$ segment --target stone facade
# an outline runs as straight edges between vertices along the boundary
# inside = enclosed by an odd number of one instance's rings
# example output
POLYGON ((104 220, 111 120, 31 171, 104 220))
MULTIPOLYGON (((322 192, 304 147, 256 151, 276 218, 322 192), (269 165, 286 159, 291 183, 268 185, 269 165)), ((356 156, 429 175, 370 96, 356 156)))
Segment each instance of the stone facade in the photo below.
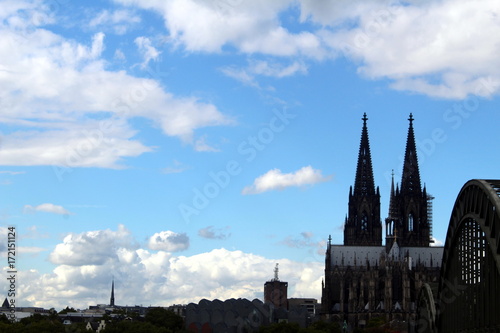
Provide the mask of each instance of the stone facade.
POLYGON ((430 199, 425 187, 421 188, 420 178, 413 126, 413 118, 411 114, 401 183, 401 188, 392 181, 388 216, 385 220, 386 230, 385 246, 382 245, 382 223, 380 217, 380 192, 374 181, 367 126, 366 113, 363 118, 363 125, 354 187, 349 190, 348 215, 345 220, 344 229, 344 245, 331 245, 331 236, 327 245, 325 263, 325 278, 322 288, 322 315, 328 319, 345 323, 352 327, 363 327, 371 317, 383 317, 388 321, 396 320, 405 321, 409 325, 415 320, 418 292, 423 284, 437 285, 443 252, 443 247, 431 247, 431 229, 432 219, 430 199))

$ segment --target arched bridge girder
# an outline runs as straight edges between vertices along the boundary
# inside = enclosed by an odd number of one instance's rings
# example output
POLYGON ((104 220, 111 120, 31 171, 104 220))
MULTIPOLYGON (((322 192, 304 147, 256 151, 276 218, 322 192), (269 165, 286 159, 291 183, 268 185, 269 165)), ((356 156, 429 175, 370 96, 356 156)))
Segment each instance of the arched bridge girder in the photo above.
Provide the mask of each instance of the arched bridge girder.
POLYGON ((464 185, 456 200, 451 216, 445 243, 437 303, 437 327, 439 332, 460 332, 495 331, 500 330, 500 319, 497 313, 500 308, 500 192, 500 180, 471 180, 464 185))
POLYGON ((447 259, 453 249, 450 245, 457 233, 457 229, 465 219, 469 218, 473 219, 481 226, 481 230, 485 233, 487 242, 491 251, 495 256, 496 265, 500 275, 500 180, 469 180, 462 188, 457 198, 451 214, 443 255, 442 272, 441 276, 445 275, 447 259))
POLYGON ((419 292, 417 308, 417 314, 416 331, 420 333, 436 333, 437 331, 436 322, 437 312, 435 304, 435 300, 431 288, 426 282, 422 287, 419 292))

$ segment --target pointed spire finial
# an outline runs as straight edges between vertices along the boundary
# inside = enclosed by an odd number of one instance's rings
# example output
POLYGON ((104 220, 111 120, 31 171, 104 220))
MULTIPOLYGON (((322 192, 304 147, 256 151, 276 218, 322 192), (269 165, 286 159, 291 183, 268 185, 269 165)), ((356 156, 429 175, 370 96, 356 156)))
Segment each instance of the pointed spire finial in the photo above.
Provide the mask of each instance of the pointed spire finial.
POLYGON ((368 119, 366 113, 367 112, 365 112, 362 119, 363 121, 364 126, 366 126, 366 123, 368 119))
POLYGON ((396 209, 395 194, 396 196, 394 185, 394 169, 392 169, 392 175, 391 186, 390 195, 389 212, 389 216, 388 218, 392 219, 396 217, 396 209))
POLYGON ((410 113, 409 117, 408 121, 409 119, 410 125, 411 127, 412 125, 412 123, 414 120, 412 113, 410 113))

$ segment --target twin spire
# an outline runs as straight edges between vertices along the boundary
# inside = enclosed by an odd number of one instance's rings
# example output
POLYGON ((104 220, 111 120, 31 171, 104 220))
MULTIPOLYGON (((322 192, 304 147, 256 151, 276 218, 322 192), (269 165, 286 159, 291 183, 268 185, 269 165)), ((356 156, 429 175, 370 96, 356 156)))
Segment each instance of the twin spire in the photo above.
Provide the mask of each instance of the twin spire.
MULTIPOLYGON (((369 141, 368 136, 367 122, 368 118, 365 112, 362 119, 363 125, 358 160, 354 189, 354 195, 375 195, 375 189, 372 165, 369 141)), ((401 192, 418 194, 422 193, 418 162, 416 145, 413 126, 414 117, 410 112, 409 121, 409 126, 405 154, 401 184, 401 192)), ((394 192, 399 192, 399 188, 394 189, 394 169, 392 172, 391 197, 391 201, 390 206, 393 206, 393 197, 396 193, 394 192)))
MULTIPOLYGON (((354 188, 350 190, 349 201, 349 213, 345 223, 344 232, 344 245, 361 246, 380 246, 382 241, 380 213, 380 196, 379 189, 375 187, 367 125, 367 116, 365 112, 362 119, 363 124, 357 164, 354 188)), ((409 125, 401 184, 400 188, 394 188, 394 172, 393 170, 389 210, 389 219, 394 222, 390 225, 392 229, 390 235, 395 228, 401 228, 401 236, 403 241, 418 246, 428 246, 427 225, 427 203, 425 187, 422 193, 413 125, 413 116, 410 112, 409 125)))

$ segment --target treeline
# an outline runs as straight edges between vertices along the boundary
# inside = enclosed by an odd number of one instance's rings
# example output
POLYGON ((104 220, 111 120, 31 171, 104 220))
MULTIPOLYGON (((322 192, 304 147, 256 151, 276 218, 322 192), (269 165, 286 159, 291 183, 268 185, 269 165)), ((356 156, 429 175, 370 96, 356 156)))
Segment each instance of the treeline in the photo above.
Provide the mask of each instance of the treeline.
MULTIPOLYGON (((161 308, 154 308, 149 310, 144 318, 136 316, 130 320, 128 316, 117 311, 117 316, 112 317, 108 315, 104 315, 102 319, 106 320, 106 327, 100 333, 188 333, 184 328, 184 320, 178 315, 171 311, 161 308)), ((11 323, 4 314, 0 316, 0 332, 19 333, 80 333, 91 332, 86 330, 87 323, 73 323, 70 325, 63 325, 59 315, 75 311, 75 310, 67 308, 58 313, 54 311, 47 315, 35 314, 29 317, 21 319, 18 323, 11 323)), ((343 333, 344 331, 338 323, 328 323, 320 321, 314 323, 307 328, 300 328, 298 324, 290 323, 278 323, 260 327, 258 333, 343 333)), ((380 333, 391 332, 384 320, 375 318, 372 318, 365 329, 354 329, 353 333, 380 333)))
MULTIPOLYGON (((184 333, 184 322, 181 316, 162 308, 154 308, 149 310, 144 318, 136 317, 131 320, 127 320, 124 316, 112 317, 106 314, 102 319, 106 320, 106 327, 100 333, 184 333)), ((59 315, 75 311, 67 308, 58 313, 52 312, 48 315, 35 314, 29 317, 21 319, 19 322, 13 323, 7 319, 5 315, 0 315, 0 332, 19 333, 80 333, 91 332, 86 330, 87 323, 73 323, 69 325, 63 325, 59 315)))

